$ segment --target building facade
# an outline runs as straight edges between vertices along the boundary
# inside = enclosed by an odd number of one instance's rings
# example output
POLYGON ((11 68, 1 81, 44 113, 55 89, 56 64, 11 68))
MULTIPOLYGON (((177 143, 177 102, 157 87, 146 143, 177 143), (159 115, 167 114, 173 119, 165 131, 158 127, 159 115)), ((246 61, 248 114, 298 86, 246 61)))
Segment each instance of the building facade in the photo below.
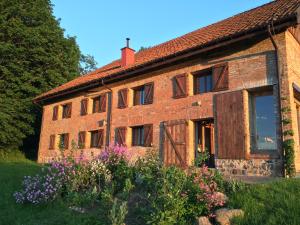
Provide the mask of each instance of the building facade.
POLYGON ((142 156, 151 148, 158 151, 163 162, 168 165, 174 164, 181 166, 191 165, 200 153, 207 152, 210 157, 206 163, 211 167, 215 167, 225 174, 268 176, 279 176, 284 175, 285 150, 284 145, 286 140, 293 140, 295 169, 300 172, 300 55, 299 0, 279 0, 262 6, 146 50, 136 53, 128 45, 121 50, 121 59, 113 62, 91 73, 76 79, 39 96, 35 99, 36 103, 43 105, 43 115, 38 158, 38 162, 48 162, 59 156, 59 146, 69 152, 73 145, 81 148, 87 158, 99 154, 105 146, 116 143, 126 145, 135 156, 142 156), (274 10, 278 14, 275 19, 274 10), (262 12, 266 17, 261 17, 262 12))

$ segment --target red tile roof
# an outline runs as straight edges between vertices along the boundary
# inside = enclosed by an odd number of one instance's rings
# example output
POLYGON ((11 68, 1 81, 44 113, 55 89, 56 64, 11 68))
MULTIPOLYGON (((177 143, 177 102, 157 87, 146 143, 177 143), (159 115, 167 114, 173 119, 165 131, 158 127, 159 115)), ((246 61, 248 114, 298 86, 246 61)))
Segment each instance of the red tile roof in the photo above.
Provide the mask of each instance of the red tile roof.
POLYGON ((38 101, 49 98, 57 94, 62 94, 66 91, 82 85, 88 84, 101 78, 108 76, 112 76, 119 72, 135 69, 136 67, 150 63, 159 59, 171 56, 183 52, 208 45, 235 35, 243 34, 261 28, 265 27, 272 21, 275 23, 280 22, 288 18, 295 16, 300 4, 300 0, 277 0, 245 12, 236 15, 229 18, 194 31, 166 42, 136 53, 135 56, 135 63, 126 67, 120 67, 120 59, 112 62, 86 75, 77 78, 36 97, 34 101, 38 101))

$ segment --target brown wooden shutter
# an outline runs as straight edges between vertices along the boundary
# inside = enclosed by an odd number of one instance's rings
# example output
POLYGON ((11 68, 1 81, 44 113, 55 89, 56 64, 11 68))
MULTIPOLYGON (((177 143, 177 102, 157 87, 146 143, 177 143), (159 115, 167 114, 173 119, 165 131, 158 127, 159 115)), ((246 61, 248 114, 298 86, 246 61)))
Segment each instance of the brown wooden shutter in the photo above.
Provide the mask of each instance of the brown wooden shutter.
POLYGON ((126 143, 126 129, 127 131, 126 127, 118 127, 120 128, 116 128, 116 144, 123 145, 127 144, 126 143))
POLYGON ((154 87, 154 83, 152 82, 144 85, 145 97, 144 104, 151 104, 153 103, 154 87))
POLYGON ((66 133, 64 135, 64 145, 65 149, 68 149, 69 147, 69 135, 70 134, 66 133))
POLYGON ((103 145, 103 138, 104 140, 103 133, 104 133, 103 130, 98 130, 97 135, 97 145, 95 146, 100 147, 103 145))
POLYGON ((229 80, 228 76, 229 72, 228 67, 228 63, 222 63, 224 64, 220 64, 213 66, 212 70, 213 76, 213 91, 219 91, 228 89, 229 84, 229 80))
POLYGON ((246 136, 244 112, 244 102, 243 91, 237 91, 233 92, 215 95, 215 118, 216 126, 217 148, 217 158, 222 159, 243 159, 247 158, 246 153, 245 140, 246 136))
POLYGON ((93 113, 95 113, 99 112, 100 102, 100 101, 99 97, 97 97, 93 99, 93 113))
POLYGON ((85 148, 85 147, 86 132, 85 131, 81 131, 80 133, 79 131, 78 140, 78 147, 81 149, 85 148))
POLYGON ((144 125, 144 146, 147 147, 151 147, 153 140, 153 125, 151 124, 147 124, 149 125, 144 125))
POLYGON ((141 93, 140 89, 136 89, 135 91, 134 89, 134 105, 139 105, 140 103, 140 93, 141 93))
POLYGON ((106 94, 102 94, 104 95, 101 95, 100 100, 100 106, 99 111, 101 112, 105 112, 106 110, 106 94))
POLYGON ((53 150, 55 147, 55 135, 50 135, 50 141, 49 146, 49 150, 53 150))
POLYGON ((186 97, 187 95, 187 76, 186 74, 182 74, 174 77, 173 82, 173 97, 176 98, 186 97))
POLYGON ((53 109, 53 115, 52 120, 57 120, 58 118, 58 106, 54 106, 53 109))
POLYGON ((127 97, 128 89, 121 89, 123 90, 119 90, 118 95, 118 108, 126 108, 127 106, 127 97))
POLYGON ((82 99, 81 102, 81 116, 87 115, 87 113, 88 99, 86 98, 84 99, 82 99))
POLYGON ((72 103, 68 103, 67 106, 67 118, 70 118, 71 117, 72 109, 72 103))

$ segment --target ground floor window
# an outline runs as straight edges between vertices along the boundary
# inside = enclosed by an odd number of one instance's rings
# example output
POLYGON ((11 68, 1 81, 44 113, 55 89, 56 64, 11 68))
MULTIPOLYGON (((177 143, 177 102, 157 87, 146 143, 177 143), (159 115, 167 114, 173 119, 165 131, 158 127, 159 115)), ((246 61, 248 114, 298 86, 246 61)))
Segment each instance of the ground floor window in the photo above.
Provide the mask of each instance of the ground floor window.
POLYGON ((144 127, 142 126, 136 126, 138 127, 133 127, 132 130, 132 146, 144 146, 144 127))
POLYGON ((91 138, 90 147, 93 148, 100 148, 103 144, 103 130, 97 130, 89 132, 91 133, 91 138))
POLYGON ((64 149, 68 149, 69 145, 69 134, 67 133, 62 133, 64 134, 60 134, 59 144, 59 148, 64 149))
POLYGON ((273 151, 277 150, 276 127, 275 103, 275 99, 272 91, 265 91, 263 92, 255 92, 250 95, 250 108, 251 114, 250 118, 251 134, 251 152, 273 151))

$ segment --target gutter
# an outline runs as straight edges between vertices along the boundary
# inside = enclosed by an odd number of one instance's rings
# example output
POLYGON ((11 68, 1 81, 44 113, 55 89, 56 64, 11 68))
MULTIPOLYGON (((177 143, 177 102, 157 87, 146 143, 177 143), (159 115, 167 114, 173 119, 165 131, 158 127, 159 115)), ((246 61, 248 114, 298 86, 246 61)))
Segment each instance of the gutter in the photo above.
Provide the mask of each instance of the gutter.
POLYGON ((108 93, 107 91, 108 102, 107 117, 106 122, 107 120, 106 129, 106 133, 105 146, 109 146, 110 142, 111 134, 111 128, 112 112, 112 89, 108 87, 107 86, 104 82, 104 79, 101 79, 101 85, 108 90, 110 91, 108 93))
MULTIPOLYGON (((99 80, 106 80, 106 82, 112 82, 139 74, 144 73, 149 70, 153 70, 158 67, 166 66, 167 65, 186 58, 191 57, 196 55, 219 47, 223 47, 230 44, 247 39, 249 39, 261 34, 268 34, 265 29, 266 23, 257 28, 252 29, 238 33, 219 39, 213 41, 204 45, 191 48, 160 58, 154 60, 119 72, 114 73, 107 77, 100 78, 89 82, 88 83, 84 83, 79 86, 74 87, 55 93, 44 96, 34 99, 35 102, 39 102, 44 101, 48 99, 54 98, 68 94, 91 88, 96 87, 99 80)), ((276 30, 278 31, 292 25, 298 21, 294 21, 297 17, 297 12, 277 22, 276 30)))
MULTIPOLYGON (((278 98, 278 104, 279 122, 280 124, 279 131, 282 138, 281 137, 282 144, 281 142, 282 153, 282 157, 283 157, 285 153, 283 147, 282 148, 283 138, 283 130, 282 115, 281 108, 282 110, 281 97, 281 86, 280 77, 281 77, 279 73, 280 73, 280 69, 279 54, 279 49, 277 44, 272 33, 271 28, 272 25, 270 23, 268 26, 268 30, 269 36, 275 50, 276 71, 278 86, 277 90, 278 98)), ((282 173, 284 177, 286 176, 286 172, 284 166, 284 158, 282 161, 282 173)))

